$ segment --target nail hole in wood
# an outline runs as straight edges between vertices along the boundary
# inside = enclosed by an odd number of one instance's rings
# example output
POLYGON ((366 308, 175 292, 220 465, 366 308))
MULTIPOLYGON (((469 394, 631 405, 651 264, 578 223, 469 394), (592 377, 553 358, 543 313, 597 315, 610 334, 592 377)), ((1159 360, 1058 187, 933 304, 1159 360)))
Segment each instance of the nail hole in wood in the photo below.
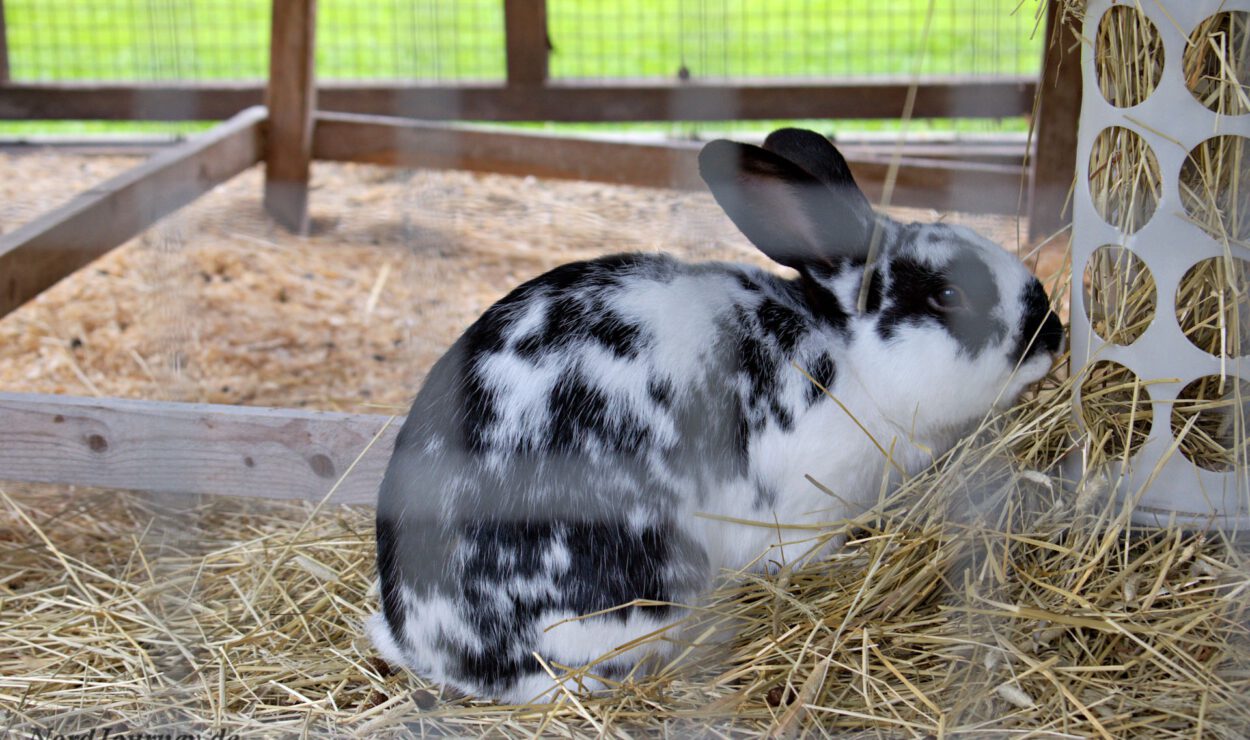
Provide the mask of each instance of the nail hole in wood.
POLYGON ((323 454, 316 454, 309 459, 309 463, 314 473, 320 477, 327 478, 333 478, 335 475, 335 469, 333 463, 327 455, 323 454))

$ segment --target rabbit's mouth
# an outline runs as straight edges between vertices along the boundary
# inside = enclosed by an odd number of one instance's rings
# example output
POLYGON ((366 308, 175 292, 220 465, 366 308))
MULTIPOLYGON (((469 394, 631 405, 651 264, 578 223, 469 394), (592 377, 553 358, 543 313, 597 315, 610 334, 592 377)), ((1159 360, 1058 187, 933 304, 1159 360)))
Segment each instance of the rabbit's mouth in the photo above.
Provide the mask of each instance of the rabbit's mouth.
POLYGON ((1044 379, 1049 373, 1061 353, 1057 350, 1049 350, 1034 353, 1018 366, 1008 381, 1006 389, 994 405, 996 411, 1006 411, 1016 403, 1024 392, 1044 379))

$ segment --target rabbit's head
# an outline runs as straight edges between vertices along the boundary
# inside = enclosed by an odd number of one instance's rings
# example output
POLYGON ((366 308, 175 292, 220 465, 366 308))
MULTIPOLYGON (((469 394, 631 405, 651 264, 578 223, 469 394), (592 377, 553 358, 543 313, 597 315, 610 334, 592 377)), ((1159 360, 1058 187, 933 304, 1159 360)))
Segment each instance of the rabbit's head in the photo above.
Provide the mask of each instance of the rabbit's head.
POLYGON ((962 430, 993 408, 1004 408, 1047 372, 1061 343, 1064 330, 1040 283, 1015 256, 968 228, 942 224, 901 223, 875 211, 854 180, 845 159, 826 138, 808 130, 782 129, 771 134, 761 147, 721 140, 709 143, 700 154, 700 171, 719 204, 747 237, 772 260, 797 270, 812 314, 829 323, 843 348, 837 353, 838 372, 851 371, 866 394, 890 418, 926 436, 962 430), (865 277, 869 284, 861 306, 860 293, 865 277))

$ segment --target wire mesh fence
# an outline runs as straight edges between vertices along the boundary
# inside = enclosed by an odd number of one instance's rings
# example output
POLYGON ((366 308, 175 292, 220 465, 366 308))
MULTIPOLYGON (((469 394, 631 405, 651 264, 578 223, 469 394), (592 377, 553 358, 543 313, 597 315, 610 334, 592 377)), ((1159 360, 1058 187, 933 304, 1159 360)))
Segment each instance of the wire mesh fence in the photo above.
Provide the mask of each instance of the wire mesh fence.
MULTIPOLYGON (((552 77, 577 79, 683 77, 726 79, 738 77, 863 77, 912 73, 928 20, 929 41, 922 70, 928 74, 985 75, 1033 75, 1040 68, 1041 44, 1035 32, 1037 0, 949 0, 930 7, 930 0, 775 0, 549 0, 552 77)), ((8 0, 4 3, 14 81, 117 81, 256 80, 266 75, 270 0, 8 0)), ((323 79, 503 80, 505 72, 503 6, 502 0, 322 0, 319 4, 317 71, 323 79)))
MULTIPOLYGON (((653 0, 649 2, 554 0, 548 4, 554 52, 551 59, 553 76, 568 78, 674 77, 721 80, 738 77, 866 77, 912 73, 923 43, 925 22, 930 19, 929 0, 781 0, 766 3, 755 0, 653 0)), ((1041 45, 1035 29, 1037 0, 948 0, 934 4, 923 73, 985 76, 1036 74, 1040 68, 1041 45)))
MULTIPOLYGON (((1041 69, 1042 39, 1037 27, 1041 0, 769 0, 547 0, 551 79, 589 83, 628 79, 730 82, 739 79, 869 79, 913 74, 983 77, 1034 75, 1041 69)), ((267 74, 271 0, 0 0, 6 20, 11 77, 14 82, 140 82, 261 81, 267 74)), ((504 82, 507 68, 503 0, 319 0, 316 71, 321 80, 404 81, 450 84, 504 82)), ((1024 129, 1019 121, 944 121, 925 124, 929 128, 989 131, 1024 129)), ((0 133, 32 132, 31 124, 0 122, 0 133)), ((189 131, 184 124, 147 124, 163 131, 189 131)), ((855 129, 891 129, 892 123, 856 123, 855 129)), ((135 124, 88 124, 111 131, 135 124)))

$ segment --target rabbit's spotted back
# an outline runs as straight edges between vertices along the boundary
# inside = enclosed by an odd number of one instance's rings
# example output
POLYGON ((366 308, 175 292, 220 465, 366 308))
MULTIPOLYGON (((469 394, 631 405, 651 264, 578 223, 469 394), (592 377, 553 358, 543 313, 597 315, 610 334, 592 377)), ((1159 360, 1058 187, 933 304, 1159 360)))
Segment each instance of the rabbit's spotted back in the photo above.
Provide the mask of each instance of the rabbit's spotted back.
POLYGON ((785 526, 836 520, 875 499, 886 462, 877 448, 893 449, 893 463, 917 471, 992 407, 1009 402, 1048 368, 1060 331, 1039 285, 1013 257, 969 231, 944 226, 899 224, 873 213, 836 148, 812 133, 783 129, 761 148, 715 141, 700 156, 704 178, 730 217, 763 252, 800 273, 790 280, 741 264, 685 264, 663 255, 619 255, 562 266, 515 289, 480 317, 433 368, 400 433, 379 497, 377 535, 383 611, 368 626, 386 658, 475 695, 527 702, 553 688, 540 661, 578 667, 607 656, 589 672, 610 679, 626 675, 653 646, 613 651, 670 624, 720 572, 802 554, 795 545, 759 559, 771 543, 801 538, 785 526), (855 310, 868 250, 874 239, 880 248, 865 313, 855 310), (809 483, 807 474, 835 491, 835 499, 809 483))

